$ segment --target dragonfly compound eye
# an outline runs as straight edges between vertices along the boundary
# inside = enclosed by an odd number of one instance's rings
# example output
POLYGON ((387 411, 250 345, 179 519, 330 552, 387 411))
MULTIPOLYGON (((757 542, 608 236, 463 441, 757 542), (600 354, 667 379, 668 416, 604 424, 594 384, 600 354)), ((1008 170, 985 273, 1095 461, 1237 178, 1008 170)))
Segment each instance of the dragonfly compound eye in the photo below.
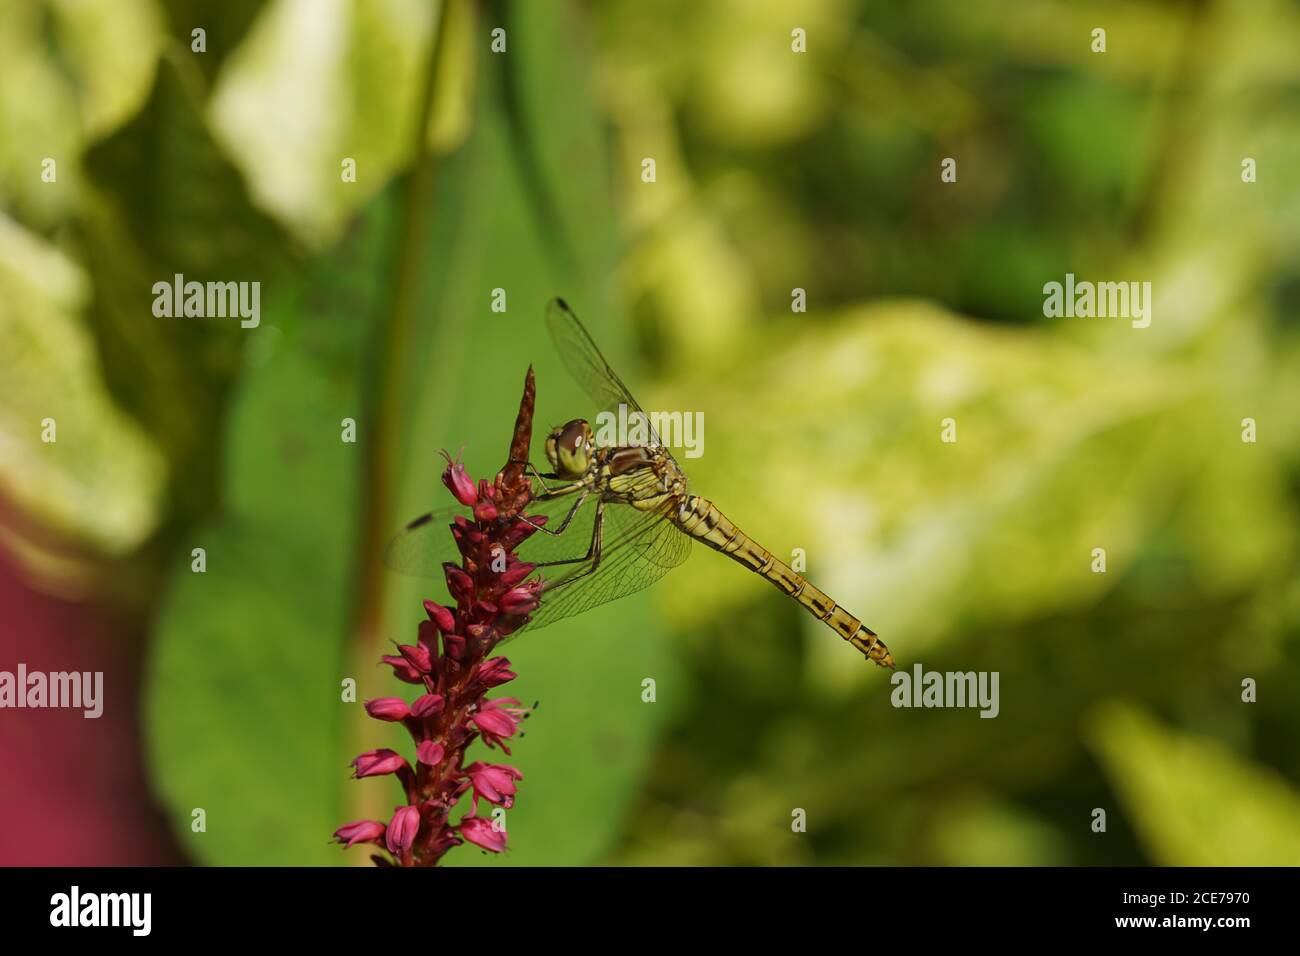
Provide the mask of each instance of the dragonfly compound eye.
MULTIPOLYGON (((590 425, 584 420, 579 419, 568 422, 554 438, 557 470, 563 475, 577 477, 585 474, 590 463, 592 447, 590 425)), ((550 451, 550 445, 548 441, 548 456, 550 451)))

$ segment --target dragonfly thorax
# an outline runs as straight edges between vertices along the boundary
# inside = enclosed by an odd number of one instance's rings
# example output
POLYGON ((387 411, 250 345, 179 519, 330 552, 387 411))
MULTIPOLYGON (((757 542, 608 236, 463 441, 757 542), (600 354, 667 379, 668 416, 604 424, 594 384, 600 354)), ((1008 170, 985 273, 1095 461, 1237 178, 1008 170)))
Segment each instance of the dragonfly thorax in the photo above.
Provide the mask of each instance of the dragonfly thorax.
POLYGON ((668 498, 683 495, 686 490, 686 478, 666 449, 656 446, 620 446, 596 450, 591 480, 608 499, 624 501, 642 510, 657 510, 668 498))

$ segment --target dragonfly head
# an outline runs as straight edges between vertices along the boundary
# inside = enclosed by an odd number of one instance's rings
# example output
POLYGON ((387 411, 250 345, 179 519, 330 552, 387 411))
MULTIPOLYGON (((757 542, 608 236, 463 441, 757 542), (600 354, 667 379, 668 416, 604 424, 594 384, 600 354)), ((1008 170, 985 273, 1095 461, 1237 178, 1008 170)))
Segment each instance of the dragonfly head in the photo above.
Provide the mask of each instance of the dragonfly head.
POLYGON ((552 429, 546 441, 545 449, 548 460, 554 472, 562 478, 573 480, 579 479, 585 475, 591 463, 593 448, 593 433, 588 421, 576 418, 561 426, 552 429))

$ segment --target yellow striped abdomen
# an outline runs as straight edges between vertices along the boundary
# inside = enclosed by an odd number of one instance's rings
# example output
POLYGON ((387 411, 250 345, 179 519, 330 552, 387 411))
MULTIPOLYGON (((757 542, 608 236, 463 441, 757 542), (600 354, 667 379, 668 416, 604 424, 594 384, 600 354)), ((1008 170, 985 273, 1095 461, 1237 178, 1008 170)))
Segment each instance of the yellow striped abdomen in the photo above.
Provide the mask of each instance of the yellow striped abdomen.
POLYGON ((868 628, 834 601, 744 533, 711 502, 698 496, 686 496, 681 508, 669 514, 670 519, 686 533, 764 577, 780 590, 791 597, 871 659, 883 666, 892 668, 894 663, 886 645, 868 628))

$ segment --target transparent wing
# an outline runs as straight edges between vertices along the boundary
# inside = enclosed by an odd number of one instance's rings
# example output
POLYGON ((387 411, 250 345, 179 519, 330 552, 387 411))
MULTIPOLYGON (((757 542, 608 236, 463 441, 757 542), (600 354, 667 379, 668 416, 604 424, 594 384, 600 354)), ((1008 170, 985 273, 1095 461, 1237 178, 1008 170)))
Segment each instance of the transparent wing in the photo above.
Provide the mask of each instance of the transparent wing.
MULTIPOLYGON (((449 529, 457 516, 467 516, 468 508, 453 507, 432 512, 415 519, 389 541, 384 554, 385 565, 391 570, 408 576, 443 579, 443 562, 461 563, 461 556, 449 529)), ((585 555, 589 544, 594 522, 595 500, 591 498, 581 502, 562 535, 536 531, 516 551, 523 560, 538 562, 585 555)), ((531 502, 524 511, 530 518, 546 518, 544 526, 554 529, 559 528, 580 499, 578 493, 553 499, 531 502)))
MULTIPOLYGON (((617 412, 620 404, 626 405, 629 411, 644 412, 626 386, 610 366, 581 322, 563 299, 555 298, 549 303, 546 316, 547 326, 557 351, 571 375, 590 397, 599 411, 617 412)), ((663 444, 651 426, 651 441, 658 446, 663 444)))
MULTIPOLYGON (((643 589, 683 562, 690 552, 691 538, 657 513, 643 512, 623 504, 608 503, 605 508, 605 524, 600 565, 594 573, 583 574, 590 564, 576 564, 570 570, 562 566, 539 569, 548 586, 527 630, 539 628, 643 589)), ((586 555, 589 540, 580 553, 586 555)))
POLYGON ((443 561, 459 562, 460 556, 448 528, 456 516, 466 514, 466 508, 454 507, 427 513, 409 522, 403 530, 390 539, 384 553, 384 562, 387 568, 398 573, 418 577, 441 578, 443 561))

